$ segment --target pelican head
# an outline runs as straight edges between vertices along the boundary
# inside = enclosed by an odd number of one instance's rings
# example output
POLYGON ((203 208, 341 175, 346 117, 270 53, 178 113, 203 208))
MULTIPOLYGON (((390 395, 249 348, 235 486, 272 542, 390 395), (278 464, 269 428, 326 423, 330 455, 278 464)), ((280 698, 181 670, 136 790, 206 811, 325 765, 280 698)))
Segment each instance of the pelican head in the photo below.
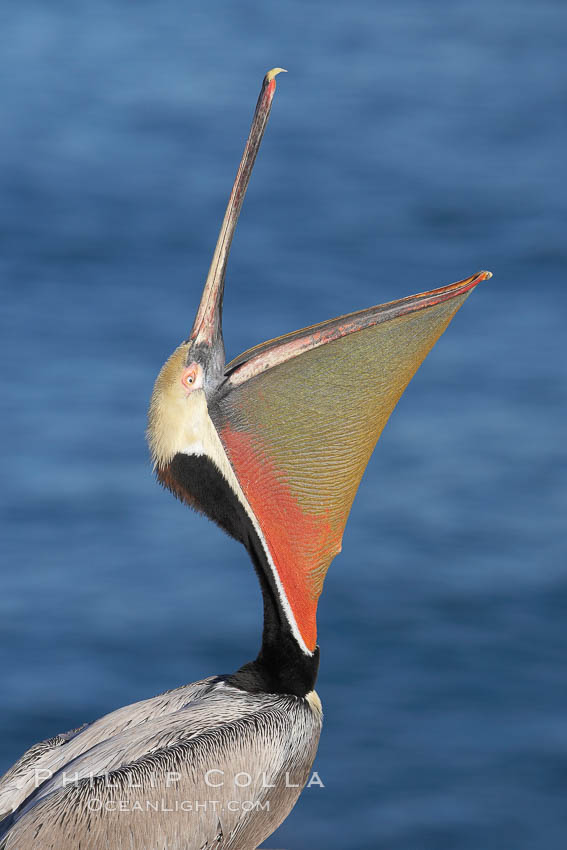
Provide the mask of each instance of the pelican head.
POLYGON ((222 381, 225 363, 225 352, 222 331, 222 307, 227 261, 236 226, 253 167, 267 124, 276 87, 275 77, 286 69, 274 68, 264 78, 247 141, 228 203, 197 313, 190 335, 173 353, 163 366, 157 378, 151 400, 147 435, 154 467, 160 474, 177 452, 198 449, 204 435, 200 434, 206 404, 222 381))

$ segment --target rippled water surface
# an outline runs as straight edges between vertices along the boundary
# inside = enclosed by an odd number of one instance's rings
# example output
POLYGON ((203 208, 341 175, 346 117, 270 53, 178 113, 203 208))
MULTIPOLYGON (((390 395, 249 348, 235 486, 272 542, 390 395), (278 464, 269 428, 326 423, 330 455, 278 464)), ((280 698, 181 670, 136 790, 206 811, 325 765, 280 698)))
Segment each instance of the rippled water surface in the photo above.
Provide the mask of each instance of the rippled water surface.
POLYGON ((320 692, 327 718, 316 765, 326 788, 310 788, 268 847, 332 850, 559 850, 565 846, 567 766, 565 467, 567 257, 565 7, 563 2, 339 2, 67 3, 16 4, 3 12, 0 220, 2 299, 2 560, 0 610, 1 727, 0 773, 30 744, 122 705, 210 673, 230 671, 255 654, 260 630, 260 597, 252 570, 239 546, 161 491, 152 480, 144 441, 145 411, 157 369, 189 330, 263 72, 276 64, 286 67, 233 247, 225 304, 225 339, 230 357, 257 341, 336 315, 453 281, 486 267, 496 276, 477 290, 423 366, 385 430, 355 501, 342 552, 330 569, 319 611, 320 692))

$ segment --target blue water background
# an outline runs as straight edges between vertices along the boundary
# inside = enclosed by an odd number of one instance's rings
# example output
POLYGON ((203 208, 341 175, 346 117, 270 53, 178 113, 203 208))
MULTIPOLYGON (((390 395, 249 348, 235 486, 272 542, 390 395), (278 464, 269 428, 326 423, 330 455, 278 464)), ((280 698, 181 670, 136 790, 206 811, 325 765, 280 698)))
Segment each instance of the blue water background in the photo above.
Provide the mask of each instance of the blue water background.
POLYGON ((327 717, 316 766, 326 788, 311 788, 268 846, 300 850, 558 850, 565 847, 567 822, 566 504, 567 128, 566 4, 560 0, 389 2, 213 2, 206 3, 32 2, 2 9, 0 178, 2 557, 0 602, 1 772, 31 743, 167 688, 236 667, 256 653, 260 628, 260 593, 243 549, 161 490, 152 479, 144 438, 146 408, 157 369, 190 328, 262 76, 272 65, 286 66, 233 246, 225 302, 225 338, 229 357, 264 339, 323 319, 447 283, 488 267, 496 276, 474 293, 421 369, 386 428, 360 488, 344 538, 344 549, 329 571, 319 613, 320 693, 327 717))

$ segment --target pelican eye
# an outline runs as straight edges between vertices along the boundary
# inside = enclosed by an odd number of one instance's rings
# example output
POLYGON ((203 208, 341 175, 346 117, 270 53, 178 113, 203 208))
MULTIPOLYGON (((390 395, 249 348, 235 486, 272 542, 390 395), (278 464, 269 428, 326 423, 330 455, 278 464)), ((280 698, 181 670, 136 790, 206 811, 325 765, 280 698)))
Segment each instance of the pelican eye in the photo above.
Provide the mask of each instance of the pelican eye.
POLYGON ((184 370, 181 378, 181 382, 185 388, 189 390, 193 388, 197 381, 198 375, 198 368, 196 365, 192 365, 184 370))

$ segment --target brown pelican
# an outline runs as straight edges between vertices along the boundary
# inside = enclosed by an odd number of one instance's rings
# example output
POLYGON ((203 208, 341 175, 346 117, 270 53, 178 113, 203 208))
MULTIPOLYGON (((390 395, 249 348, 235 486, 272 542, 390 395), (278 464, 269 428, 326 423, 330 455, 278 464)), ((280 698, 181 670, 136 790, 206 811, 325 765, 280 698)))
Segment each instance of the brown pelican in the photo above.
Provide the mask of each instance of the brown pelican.
POLYGON ((254 347, 225 365, 221 313, 227 258, 242 202, 270 111, 279 68, 266 74, 192 331, 164 365, 156 381, 149 413, 148 438, 157 478, 180 499, 210 518, 247 548, 260 582, 264 606, 264 624, 260 654, 233 674, 214 676, 116 711, 92 723, 34 745, 0 781, 0 850, 63 850, 67 848, 159 850, 254 849, 287 817, 308 777, 318 745, 322 719, 321 703, 314 689, 319 660, 316 638, 316 609, 326 571, 341 547, 342 535, 358 484, 386 421, 419 365, 477 284, 491 276, 486 271, 445 287, 326 321, 254 347))

